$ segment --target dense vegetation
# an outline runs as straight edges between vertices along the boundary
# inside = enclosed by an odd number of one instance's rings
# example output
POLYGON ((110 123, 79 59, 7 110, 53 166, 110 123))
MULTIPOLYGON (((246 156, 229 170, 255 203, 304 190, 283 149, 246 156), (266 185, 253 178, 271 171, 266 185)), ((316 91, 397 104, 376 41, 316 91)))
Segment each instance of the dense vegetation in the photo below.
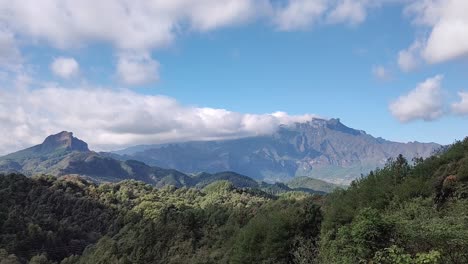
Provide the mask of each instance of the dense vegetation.
POLYGON ((440 152, 425 160, 415 158, 413 166, 401 156, 389 162, 384 168, 371 172, 368 176, 356 181, 346 190, 338 190, 328 196, 323 207, 324 219, 321 232, 320 256, 323 263, 468 263, 468 137, 464 141, 455 143, 449 148, 440 152))
POLYGON ((255 188, 236 188, 231 182, 223 180, 224 175, 219 175, 220 181, 210 183, 201 189, 167 186, 159 189, 147 184, 132 180, 117 183, 97 185, 75 177, 56 178, 45 176, 29 178, 15 174, 0 176, 0 263, 180 263, 468 263, 468 138, 424 160, 417 159, 409 163, 402 155, 388 162, 386 166, 356 181, 348 189, 338 189, 325 197, 295 191, 289 192, 286 185, 271 185, 268 193, 255 188))
POLYGON ((112 184, 95 185, 75 177, 57 178, 44 176, 29 178, 19 175, 0 176, 0 263, 102 263, 243 263, 267 261, 273 263, 284 263, 305 258, 312 258, 309 248, 316 248, 321 214, 317 202, 318 197, 298 193, 282 197, 274 197, 258 190, 236 189, 230 182, 220 181, 210 184, 201 190, 186 188, 167 187, 160 189, 133 180, 112 184))

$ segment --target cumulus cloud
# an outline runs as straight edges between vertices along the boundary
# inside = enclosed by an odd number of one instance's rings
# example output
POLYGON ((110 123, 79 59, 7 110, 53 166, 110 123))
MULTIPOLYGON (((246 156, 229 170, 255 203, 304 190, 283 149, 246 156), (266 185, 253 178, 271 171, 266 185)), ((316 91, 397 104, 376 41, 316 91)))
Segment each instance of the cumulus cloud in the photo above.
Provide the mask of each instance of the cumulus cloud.
POLYGON ((468 23, 468 16, 465 14, 468 9, 468 1, 464 0, 422 0, 412 2, 406 9, 406 14, 412 17, 415 25, 430 29, 430 33, 416 49, 416 50, 427 63, 439 63, 458 58, 463 57, 468 55, 468 23))
POLYGON ((49 42, 58 47, 62 48, 71 47, 91 41, 109 42, 119 49, 146 50, 166 45, 174 39, 176 33, 184 27, 196 31, 204 31, 211 30, 221 27, 238 24, 246 21, 253 17, 263 1, 251 0, 203 0, 199 1, 185 0, 170 1, 164 0, 154 0, 150 1, 138 0, 103 0, 99 1, 87 0, 32 0, 18 1, 0 0, 0 20, 9 27, 24 36, 49 42))
POLYGON ((89 143, 92 148, 99 150, 114 149, 136 144, 151 143, 162 143, 178 141, 220 139, 236 138, 271 133, 275 131, 280 124, 290 124, 296 122, 301 122, 312 119, 314 115, 291 116, 282 112, 278 112, 270 114, 244 114, 221 109, 187 106, 182 105, 172 98, 161 96, 137 94, 129 90, 118 90, 95 87, 70 89, 52 86, 38 89, 0 89, 0 149, 0 153, 5 153, 39 143, 48 135, 64 130, 73 131, 76 135, 89 143))
POLYGON ((279 27, 285 29, 297 29, 308 25, 327 11, 332 21, 337 22, 361 23, 366 17, 366 9, 376 4, 369 0, 337 0, 333 1, 319 0, 288 0, 274 8, 270 0, 179 0, 175 1, 157 0, 148 1, 140 0, 103 0, 99 1, 85 0, 80 1, 68 0, 29 0, 12 2, 7 0, 0 0, 0 6, 1 20, 11 28, 25 36, 47 41, 61 48, 78 45, 88 41, 99 41, 110 42, 120 49, 145 50, 166 45, 172 41, 180 31, 186 29, 203 32, 223 27, 241 24, 257 18, 272 14, 279 27), (270 11, 275 8, 275 12, 270 11))
POLYGON ((383 66, 381 65, 377 65, 372 68, 372 72, 375 77, 380 80, 388 80, 391 78, 391 74, 390 71, 383 66))
POLYGON ((50 66, 51 70, 54 74, 55 75, 65 79, 69 79, 69 78, 77 76, 79 73, 79 65, 77 61, 73 58, 61 57, 59 57, 55 59, 54 60, 50 66))
POLYGON ((142 54, 132 53, 124 53, 119 56, 117 67, 117 74, 119 78, 124 84, 131 85, 142 85, 154 82, 159 80, 159 63, 152 59, 150 55, 146 53, 142 54))
POLYGON ((419 84, 418 84, 416 88, 405 95, 403 95, 389 105, 389 109, 393 115, 401 122, 407 122, 419 119, 430 121, 439 118, 444 112, 444 105, 441 84, 443 78, 442 74, 437 76, 430 78, 419 84))
POLYGON ((0 0, 0 21, 5 25, 21 35, 36 40, 45 41, 61 48, 71 47, 84 44, 88 42, 105 42, 110 43, 121 50, 148 50, 166 45, 172 42, 178 33, 185 30, 204 32, 224 27, 242 24, 258 18, 272 18, 280 29, 289 30, 301 28, 308 26, 321 16, 327 14, 331 22, 340 23, 361 23, 366 17, 366 12, 369 7, 374 6, 375 1, 367 0, 286 0, 276 5, 271 0, 176 0, 172 1, 162 0, 103 0, 99 1, 87 0, 28 0, 20 1, 0 0))
POLYGON ((460 98, 460 101, 452 104, 452 111, 457 114, 464 115, 468 115, 468 92, 459 92, 458 94, 460 98))

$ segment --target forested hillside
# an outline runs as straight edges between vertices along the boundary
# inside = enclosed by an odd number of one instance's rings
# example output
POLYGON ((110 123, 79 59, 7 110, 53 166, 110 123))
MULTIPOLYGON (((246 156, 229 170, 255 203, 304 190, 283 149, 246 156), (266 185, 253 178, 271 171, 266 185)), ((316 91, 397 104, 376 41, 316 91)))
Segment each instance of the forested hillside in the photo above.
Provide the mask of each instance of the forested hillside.
POLYGON ((425 160, 417 159, 413 167, 401 156, 387 164, 384 168, 371 172, 368 176, 356 181, 347 190, 338 190, 327 196, 323 209, 324 219, 322 225, 320 254, 322 263, 468 263, 468 137, 464 141, 456 143, 449 148, 425 160))
POLYGON ((288 191, 285 185, 271 185, 268 193, 252 187, 237 188, 220 173, 219 180, 208 184, 201 189, 167 186, 159 189, 153 186, 132 180, 97 185, 75 177, 56 178, 45 176, 27 177, 14 174, 0 177, 0 263, 198 263, 444 263, 468 263, 468 138, 438 152, 426 160, 419 159, 409 162, 402 156, 390 161, 383 167, 356 181, 348 189, 337 189, 330 194, 322 196, 288 191))
POLYGON ((137 181, 126 181, 115 184, 95 185, 78 178, 71 177, 58 179, 44 176, 31 178, 13 174, 0 177, 0 255, 1 263, 82 263, 258 263, 265 262, 284 263, 315 258, 316 247, 321 217, 319 206, 320 197, 299 193, 290 193, 283 197, 275 197, 258 190, 236 189, 228 181, 218 181, 207 186, 201 190, 184 188, 167 187, 160 189, 137 181))

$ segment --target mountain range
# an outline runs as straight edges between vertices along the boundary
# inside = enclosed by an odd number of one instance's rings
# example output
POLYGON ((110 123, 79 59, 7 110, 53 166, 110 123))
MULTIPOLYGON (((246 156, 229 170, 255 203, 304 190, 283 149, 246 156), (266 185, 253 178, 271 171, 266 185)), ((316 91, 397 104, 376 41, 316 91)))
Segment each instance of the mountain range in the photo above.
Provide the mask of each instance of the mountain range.
POLYGON ((401 154, 410 160, 415 157, 427 157, 442 146, 435 143, 422 143, 418 142, 400 143, 374 137, 361 130, 350 128, 341 123, 339 119, 323 119, 315 118, 307 122, 294 124, 289 126, 283 125, 273 134, 228 140, 184 142, 167 144, 135 146, 108 154, 116 159, 125 160, 131 159, 141 161, 149 165, 175 169, 188 173, 196 173, 202 171, 213 173, 219 171, 235 171, 260 181, 275 182, 279 181, 284 182, 299 177, 305 176, 340 184, 348 184, 359 176, 385 164, 389 158, 394 158, 401 154))
POLYGON ((374 137, 361 130, 352 129, 342 124, 339 119, 313 119, 308 122, 298 123, 291 126, 281 126, 274 134, 219 141, 208 141, 186 142, 157 145, 136 146, 112 153, 90 151, 87 143, 73 136, 71 132, 64 131, 47 137, 41 144, 0 157, 0 172, 18 172, 27 175, 48 174, 56 176, 77 175, 99 182, 105 181, 115 182, 127 179, 135 179, 158 186, 171 185, 178 187, 203 186, 215 180, 228 180, 235 183, 236 187, 260 187, 281 190, 304 188, 327 192, 337 186, 325 182, 343 185, 349 184, 355 178, 385 164, 389 158, 402 154, 409 159, 416 157, 427 157, 441 145, 433 143, 421 143, 417 142, 403 143, 393 142, 374 137), (283 182, 283 185, 270 186, 276 182, 283 182))
MULTIPOLYGON (((286 185, 276 185, 258 182, 247 176, 229 171, 210 173, 203 172, 195 174, 186 174, 173 169, 166 169, 154 166, 149 166, 142 162, 134 160, 120 160, 112 158, 106 153, 100 153, 89 150, 87 143, 77 138, 70 132, 63 131, 57 134, 48 136, 41 144, 0 157, 0 173, 20 173, 30 176, 44 174, 60 177, 73 176, 79 176, 95 182, 117 182, 130 179, 142 181, 158 187, 169 185, 177 187, 191 187, 202 188, 213 182, 223 180, 231 182, 236 188, 257 188, 276 193, 297 190, 297 186, 291 188, 286 185)), ((335 185, 319 181, 315 189, 311 184, 306 188, 300 188, 301 191, 317 193, 325 193, 336 187, 335 185)))

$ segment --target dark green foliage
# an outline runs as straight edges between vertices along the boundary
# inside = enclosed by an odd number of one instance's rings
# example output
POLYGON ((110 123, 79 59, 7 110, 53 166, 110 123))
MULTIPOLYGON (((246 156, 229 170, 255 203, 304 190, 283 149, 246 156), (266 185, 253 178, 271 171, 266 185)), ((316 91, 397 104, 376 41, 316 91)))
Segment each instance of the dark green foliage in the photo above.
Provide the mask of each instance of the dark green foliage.
POLYGON ((193 177, 193 180, 197 183, 194 185, 198 188, 202 188, 213 182, 222 180, 226 180, 230 182, 238 188, 256 188, 260 185, 256 181, 246 176, 238 174, 234 172, 221 172, 213 174, 205 173, 201 173, 193 177))
POLYGON ((376 209, 365 208, 355 218, 350 225, 346 225, 338 228, 336 235, 332 237, 325 235, 322 244, 331 247, 322 251, 322 257, 331 263, 363 263, 372 258, 377 251, 384 249, 390 246, 393 240, 394 224, 383 218, 376 209), (332 239, 330 242, 325 239, 332 239))
POLYGON ((40 177, 32 179, 19 175, 12 174, 7 176, 0 176, 0 206, 1 210, 0 223, 1 230, 0 237, 0 247, 11 253, 15 253, 19 258, 28 259, 37 254, 45 253, 51 260, 59 260, 71 254, 79 254, 88 245, 97 241, 102 234, 110 232, 117 221, 115 211, 105 206, 98 201, 89 197, 92 187, 86 185, 86 183, 78 179, 63 180, 58 181, 50 177, 40 177))
POLYGON ((320 256, 323 263, 367 263, 373 261, 379 263, 468 263, 468 223, 467 219, 468 205, 468 182, 467 178, 468 150, 468 137, 466 139, 440 151, 435 155, 425 160, 416 159, 411 166, 401 155, 394 160, 390 160, 385 167, 372 172, 366 177, 353 182, 347 190, 337 190, 328 196, 323 207, 324 217, 321 234, 320 256))
POLYGON ((228 263, 237 262, 239 255, 245 254, 242 250, 251 245, 242 238, 258 226, 257 222, 271 225, 270 211, 282 212, 281 217, 273 217, 274 227, 269 234, 268 239, 263 242, 265 254, 256 257, 256 260, 267 262, 272 259, 277 263, 288 263, 288 253, 292 248, 293 238, 298 237, 316 238, 319 232, 320 214, 318 207, 309 200, 294 201, 288 200, 274 201, 271 196, 253 191, 234 188, 233 184, 227 181, 220 181, 208 185, 201 191, 190 189, 173 189, 169 188, 158 191, 154 189, 140 198, 140 203, 134 207, 134 211, 139 211, 142 215, 124 227, 116 236, 103 239, 96 245, 85 252, 79 263, 104 263, 110 258, 116 263, 228 263), (159 201, 158 197, 165 198, 169 202, 157 205, 153 202, 159 201))
POLYGON ((51 261, 50 261, 44 253, 37 255, 31 258, 28 264, 51 264, 56 263, 51 261))
POLYGON ((307 194, 278 198, 256 189, 236 189, 231 181, 213 182, 201 190, 169 186, 159 189, 145 183, 129 180, 114 184, 96 185, 76 177, 57 178, 46 176, 28 178, 20 175, 13 174, 0 177, 0 213, 0 253, 5 263, 82 263, 233 263, 248 243, 242 238, 256 232, 255 228, 263 224, 268 225, 268 237, 262 244, 264 254, 255 258, 261 262, 287 263, 294 259, 316 258, 303 253, 307 251, 315 252, 321 218, 320 211, 315 197, 307 194), (302 246, 302 253, 294 253, 297 246, 302 246))
POLYGON ((257 215, 253 217, 237 236, 232 255, 231 263, 292 263, 295 259, 295 251, 296 243, 299 239, 312 241, 309 250, 314 251, 320 228, 321 216, 318 206, 313 202, 312 198, 307 198, 303 200, 281 200, 265 205, 257 215))
POLYGON ((441 263, 441 256, 440 252, 436 251, 431 251, 427 253, 418 253, 414 256, 405 252, 404 249, 398 247, 394 245, 381 251, 377 251, 373 259, 373 263, 388 264, 434 264, 441 263))

